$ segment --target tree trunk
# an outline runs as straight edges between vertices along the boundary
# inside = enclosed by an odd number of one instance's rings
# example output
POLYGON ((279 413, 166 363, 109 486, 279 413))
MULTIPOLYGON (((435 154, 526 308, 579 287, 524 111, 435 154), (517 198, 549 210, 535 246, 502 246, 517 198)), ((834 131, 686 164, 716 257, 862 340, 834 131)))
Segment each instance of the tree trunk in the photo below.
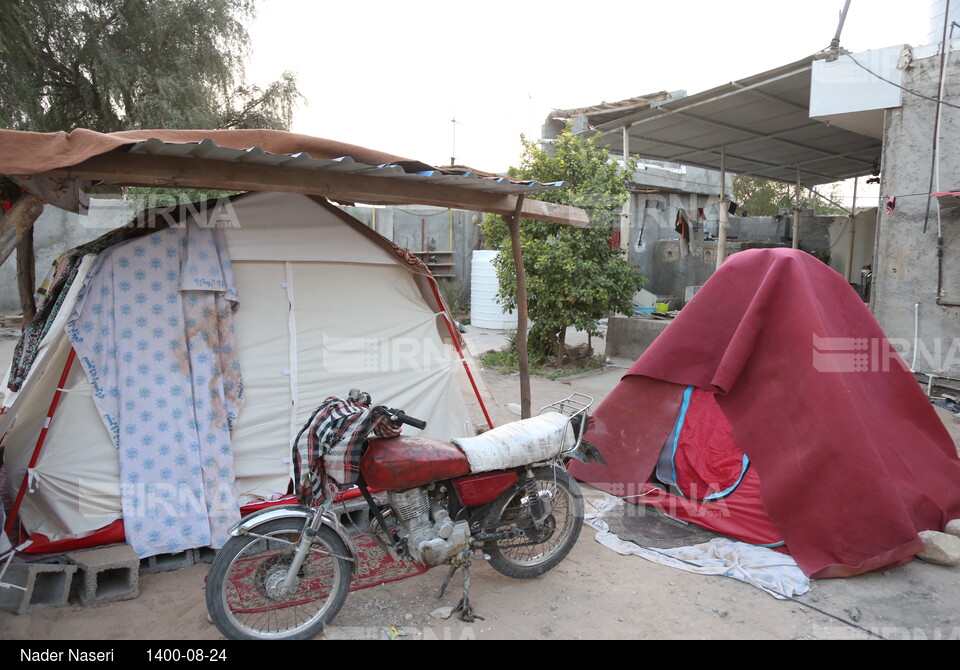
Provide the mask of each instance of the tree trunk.
POLYGON ((565 347, 565 343, 566 327, 561 329, 559 334, 557 352, 557 366, 562 368, 564 363, 565 347))
POLYGON ((40 198, 32 194, 23 194, 0 221, 0 266, 5 262, 24 236, 27 230, 31 230, 34 223, 42 212, 44 203, 40 198))
POLYGON ((35 284, 35 264, 33 226, 25 230, 22 238, 17 246, 17 280, 24 327, 30 323, 36 314, 36 304, 34 300, 35 284))

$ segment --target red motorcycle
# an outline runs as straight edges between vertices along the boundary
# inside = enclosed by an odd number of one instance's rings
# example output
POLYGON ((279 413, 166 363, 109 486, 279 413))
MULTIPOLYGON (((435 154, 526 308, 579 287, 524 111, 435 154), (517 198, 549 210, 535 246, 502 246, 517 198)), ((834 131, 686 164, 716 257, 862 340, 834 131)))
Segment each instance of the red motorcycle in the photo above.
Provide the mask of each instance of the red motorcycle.
MULTIPOLYGON (((544 408, 538 416, 500 426, 480 435, 447 442, 425 438, 398 436, 402 423, 421 429, 427 424, 398 410, 370 406, 369 395, 352 390, 347 400, 329 399, 303 427, 327 460, 336 452, 348 461, 341 474, 356 468, 356 483, 369 508, 371 521, 366 532, 396 560, 413 562, 429 568, 444 564, 450 566, 440 597, 458 569, 463 571, 465 592, 456 610, 463 621, 474 620, 469 594, 471 561, 485 559, 499 572, 513 578, 532 578, 547 572, 563 560, 578 539, 585 511, 579 486, 564 468, 569 459, 604 463, 596 447, 583 440, 592 399, 579 393, 544 408), (351 425, 361 432, 356 450, 344 445, 346 416, 363 417, 351 425), (369 430, 388 437, 367 437, 369 430), (316 417, 326 411, 326 422, 316 417)), ((222 634, 232 639, 307 639, 319 634, 342 608, 359 565, 357 545, 331 508, 332 495, 327 494, 322 505, 288 505, 266 509, 245 518, 231 531, 233 536, 217 554, 207 579, 206 601, 210 617, 222 634)), ((301 500, 311 499, 311 491, 301 487, 301 500)), ((324 496, 317 485, 320 479, 314 479, 312 493, 324 496)))

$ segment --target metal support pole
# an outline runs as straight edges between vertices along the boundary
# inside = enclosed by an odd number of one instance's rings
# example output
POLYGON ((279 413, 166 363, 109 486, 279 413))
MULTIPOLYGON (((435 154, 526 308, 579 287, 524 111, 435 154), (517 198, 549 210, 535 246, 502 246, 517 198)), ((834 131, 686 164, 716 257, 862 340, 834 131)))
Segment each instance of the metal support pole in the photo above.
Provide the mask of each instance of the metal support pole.
POLYGON ((718 234, 716 261, 716 269, 719 269, 725 260, 728 230, 729 224, 726 185, 725 152, 725 147, 721 147, 720 194, 718 234))
POLYGON ((801 173, 799 163, 797 169, 796 202, 794 219, 792 229, 792 249, 799 249, 800 235, 800 218, 802 207, 802 194, 801 173))
POLYGON ((848 243, 848 250, 845 275, 847 279, 848 283, 854 283, 852 278, 855 244, 856 210, 856 205, 858 185, 858 178, 856 178, 854 183, 853 200, 850 217, 850 233, 848 243))
MULTIPOLYGON (((621 221, 620 232, 620 249, 628 249, 632 226, 631 221, 633 206, 633 193, 628 193, 621 221)), ((622 137, 624 168, 627 168, 630 151, 629 131, 630 125, 624 125, 622 132, 622 137)), ((628 175, 628 178, 632 179, 634 175, 628 175)))
POLYGON ((624 163, 624 167, 626 167, 627 161, 629 154, 629 145, 630 147, 629 138, 629 125, 625 125, 622 129, 622 151, 624 163))

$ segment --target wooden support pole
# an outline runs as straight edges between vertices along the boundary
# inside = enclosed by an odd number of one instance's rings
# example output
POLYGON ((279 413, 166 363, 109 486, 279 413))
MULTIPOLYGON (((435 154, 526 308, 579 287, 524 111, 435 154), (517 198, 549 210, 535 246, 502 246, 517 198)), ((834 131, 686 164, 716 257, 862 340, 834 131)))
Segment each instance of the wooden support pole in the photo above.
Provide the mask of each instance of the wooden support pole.
POLYGON ((24 232, 16 248, 17 252, 17 280, 24 327, 32 321, 36 313, 36 304, 34 300, 34 295, 36 287, 33 226, 31 225, 24 232))
POLYGON ((517 201, 516 208, 512 216, 505 217, 510 231, 511 243, 514 258, 517 292, 517 331, 516 344, 520 376, 520 394, 521 418, 529 418, 531 414, 531 391, 529 362, 527 346, 527 325, 528 319, 526 281, 520 236, 520 225, 524 196, 520 195, 517 201))
POLYGON ((23 194, 0 221, 0 266, 6 261, 25 235, 26 231, 31 230, 34 223, 43 211, 44 202, 38 196, 31 194, 23 194))

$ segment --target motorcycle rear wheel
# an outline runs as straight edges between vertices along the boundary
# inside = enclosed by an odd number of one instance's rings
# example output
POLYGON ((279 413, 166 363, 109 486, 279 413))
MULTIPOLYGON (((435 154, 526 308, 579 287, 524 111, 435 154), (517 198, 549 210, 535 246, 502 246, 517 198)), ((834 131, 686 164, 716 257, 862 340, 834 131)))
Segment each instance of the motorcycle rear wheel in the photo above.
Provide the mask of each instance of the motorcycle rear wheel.
POLYGON ((505 492, 491 504, 482 524, 486 533, 508 532, 515 527, 524 531, 523 535, 488 541, 484 544, 484 551, 490 555, 490 563, 498 572, 513 578, 531 578, 544 574, 562 561, 574 546, 580 534, 584 515, 584 505, 579 485, 564 469, 552 467, 541 467, 533 471, 537 493, 548 492, 552 509, 539 529, 535 527, 528 502, 526 487, 505 492))
POLYGON ((293 549, 305 527, 301 519, 276 519, 253 529, 259 537, 244 535, 231 538, 218 553, 207 577, 206 602, 211 619, 221 633, 231 639, 309 639, 319 634, 341 609, 349 591, 351 576, 350 563, 342 557, 350 556, 343 540, 330 527, 322 526, 318 531, 310 551, 299 573, 295 591, 288 595, 281 595, 278 589, 292 557, 293 549))

